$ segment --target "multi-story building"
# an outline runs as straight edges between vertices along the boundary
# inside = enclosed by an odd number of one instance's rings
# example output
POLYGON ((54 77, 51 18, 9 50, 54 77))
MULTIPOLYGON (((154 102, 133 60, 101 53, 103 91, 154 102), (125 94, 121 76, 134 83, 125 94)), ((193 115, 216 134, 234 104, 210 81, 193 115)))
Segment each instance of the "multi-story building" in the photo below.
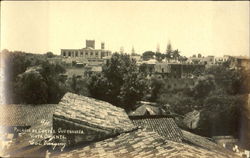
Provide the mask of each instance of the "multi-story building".
POLYGON ((215 60, 215 57, 210 55, 210 56, 205 57, 202 59, 203 63, 209 66, 214 64, 215 60))
POLYGON ((96 49, 95 46, 95 40, 86 40, 86 47, 81 49, 61 49, 61 56, 66 58, 70 58, 70 60, 73 60, 77 62, 79 61, 80 63, 82 60, 83 59, 87 59, 89 65, 90 64, 97 65, 103 63, 103 60, 102 60, 104 57, 111 56, 111 51, 105 49, 105 44, 103 43, 101 43, 101 49, 96 49))
POLYGON ((163 77, 164 78, 192 78, 192 76, 196 75, 203 72, 205 68, 205 65, 203 64, 189 64, 171 63, 158 63, 156 64, 155 65, 155 74, 157 74, 163 77))

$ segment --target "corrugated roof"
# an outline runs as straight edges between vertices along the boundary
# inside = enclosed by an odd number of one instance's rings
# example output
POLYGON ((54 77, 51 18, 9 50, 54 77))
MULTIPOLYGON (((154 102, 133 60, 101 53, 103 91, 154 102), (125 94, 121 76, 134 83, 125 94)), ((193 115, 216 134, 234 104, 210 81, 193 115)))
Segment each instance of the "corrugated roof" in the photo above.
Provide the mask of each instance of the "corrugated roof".
POLYGON ((183 137, 182 133, 180 129, 175 122, 173 118, 167 118, 166 116, 163 116, 159 117, 140 117, 142 118, 134 117, 130 117, 130 118, 135 125, 138 126, 155 131, 156 132, 160 135, 166 138, 166 139, 178 142, 182 142, 183 137))
POLYGON ((135 127, 131 121, 128 117, 124 109, 116 107, 106 102, 87 97, 78 95, 71 93, 66 93, 58 105, 54 115, 59 118, 60 118, 73 122, 80 124, 85 124, 83 125, 91 126, 109 131, 114 131, 120 133, 134 129, 135 127))
POLYGON ((62 153, 56 155, 52 155, 52 157, 64 158, 69 157, 100 157, 104 158, 117 157, 121 158, 125 157, 134 158, 145 158, 166 157, 170 158, 175 157, 198 157, 209 158, 213 157, 222 158, 228 157, 229 158, 234 156, 224 154, 220 154, 197 147, 193 147, 189 145, 166 140, 155 132, 152 132, 144 130, 138 130, 128 133, 124 133, 114 138, 107 139, 103 141, 97 142, 85 147, 81 147, 68 152, 62 153))

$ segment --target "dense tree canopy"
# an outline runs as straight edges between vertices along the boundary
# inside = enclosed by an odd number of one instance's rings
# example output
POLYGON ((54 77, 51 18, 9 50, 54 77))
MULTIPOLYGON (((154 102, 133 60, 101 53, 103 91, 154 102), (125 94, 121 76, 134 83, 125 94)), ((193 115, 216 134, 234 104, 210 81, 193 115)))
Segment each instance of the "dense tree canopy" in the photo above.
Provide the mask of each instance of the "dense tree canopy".
POLYGON ((151 51, 147 51, 142 54, 142 59, 146 61, 154 58, 155 54, 155 52, 151 51))
POLYGON ((236 94, 240 94, 249 93, 250 91, 249 80, 250 82, 250 72, 246 70, 231 69, 227 66, 229 65, 215 65, 205 70, 207 71, 205 73, 205 74, 212 75, 214 76, 216 84, 219 87, 217 88, 222 88, 223 90, 229 94, 233 95, 236 94))
POLYGON ((41 74, 37 71, 33 70, 35 71, 27 72, 23 73, 18 76, 17 81, 15 87, 15 92, 18 102, 22 104, 24 103, 27 104, 34 104, 47 103, 48 101, 48 86, 45 81, 41 74))
POLYGON ((115 53, 112 57, 103 68, 102 74, 95 74, 91 76, 89 83, 89 89, 90 95, 98 99, 104 100, 109 102, 117 106, 123 107, 124 109, 128 110, 132 109, 136 102, 140 100, 144 95, 147 89, 147 83, 143 76, 139 72, 137 68, 135 60, 131 59, 128 55, 115 53))
POLYGON ((38 55, 22 52, 17 51, 13 52, 5 51, 3 53, 5 69, 5 87, 6 103, 9 104, 15 103, 16 104, 22 103, 27 104, 39 104, 54 103, 58 103, 59 100, 65 92, 63 85, 62 87, 64 81, 61 78, 59 74, 64 73, 65 69, 61 65, 57 64, 51 64, 46 60, 46 56, 42 55, 38 55))

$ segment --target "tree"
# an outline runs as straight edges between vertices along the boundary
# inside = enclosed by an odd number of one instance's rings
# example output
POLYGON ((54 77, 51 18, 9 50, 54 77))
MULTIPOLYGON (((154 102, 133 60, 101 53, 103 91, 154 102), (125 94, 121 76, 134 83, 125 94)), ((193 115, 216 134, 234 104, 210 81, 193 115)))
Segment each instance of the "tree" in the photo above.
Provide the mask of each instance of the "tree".
POLYGON ((156 52, 155 55, 157 61, 160 62, 165 58, 165 55, 159 52, 156 52))
POLYGON ((188 58, 184 56, 180 56, 179 59, 180 63, 181 61, 182 63, 187 61, 188 59, 188 58))
POLYGON ((201 99, 201 100, 210 94, 211 91, 215 89, 215 83, 213 77, 209 76, 207 76, 199 78, 197 83, 196 84, 193 88, 192 90, 192 94, 195 99, 201 99))
POLYGON ((202 133, 207 136, 218 135, 235 135, 237 138, 238 134, 240 125, 240 110, 245 103, 246 105, 246 98, 243 97, 245 96, 238 96, 218 95, 211 95, 204 100, 204 108, 202 111, 201 119, 199 127, 202 133))
POLYGON ((27 53, 18 51, 12 52, 3 52, 4 62, 6 69, 4 70, 6 79, 5 82, 6 103, 8 104, 31 103, 35 104, 42 103, 46 104, 49 103, 58 103, 65 91, 63 83, 64 82, 60 76, 60 74, 66 72, 62 65, 56 64, 50 64, 46 59, 45 55, 40 55, 27 53), (33 95, 36 95, 37 91, 43 93, 46 91, 47 95, 46 96, 42 94, 41 98, 34 99, 33 95), (35 85, 39 83, 41 85, 35 85), (24 93, 26 95, 23 97, 24 93), (30 72, 28 71, 33 70, 30 72))
POLYGON ((79 78, 76 76, 74 75, 70 78, 68 78, 67 83, 67 87, 68 91, 72 92, 73 93, 79 94, 80 95, 89 96, 88 87, 87 89, 88 84, 87 79, 79 78))
POLYGON ((124 75, 124 82, 122 86, 121 87, 119 96, 121 104, 122 107, 128 110, 133 109, 137 101, 141 100, 144 96, 146 91, 147 91, 147 84, 144 78, 141 74, 138 74, 137 72, 134 72, 124 75))
POLYGON ((24 73, 27 68, 27 67, 31 65, 31 61, 27 60, 27 54, 23 52, 20 51, 10 52, 6 50, 4 51, 3 51, 1 55, 4 61, 5 69, 4 67, 5 81, 4 80, 5 88, 5 94, 6 98, 5 100, 7 104, 9 104, 18 103, 17 99, 18 99, 16 92, 15 85, 17 77, 19 74, 24 73))
POLYGON ((155 54, 156 53, 151 51, 147 51, 142 54, 142 59, 148 61, 146 60, 153 59, 155 55, 155 54))
POLYGON ((65 93, 66 92, 66 88, 65 88, 63 83, 64 81, 60 75, 61 74, 65 73, 65 68, 60 64, 51 64, 47 61, 45 61, 41 66, 41 70, 40 72, 43 77, 44 78, 46 83, 48 86, 48 103, 58 103, 61 98, 65 93))
POLYGON ((138 72, 135 60, 131 59, 128 55, 115 53, 112 56, 110 61, 104 66, 101 74, 93 74, 90 78, 89 84, 88 88, 91 96, 95 98, 103 100, 109 102, 114 105, 121 107, 128 110, 132 109, 136 102, 140 100, 144 95, 147 89, 147 84, 142 74, 138 72))
POLYGON ((169 42, 167 46, 166 54, 167 52, 167 54, 171 54, 172 52, 172 46, 170 42, 169 42))
POLYGON ((229 94, 240 94, 249 93, 250 91, 249 85, 250 77, 250 73, 244 70, 237 70, 231 69, 225 65, 216 65, 206 69, 205 74, 212 75, 214 76, 216 85, 221 88, 222 88, 229 94))
POLYGON ((180 54, 179 50, 177 49, 178 50, 174 50, 172 53, 172 55, 173 59, 178 60, 179 60, 180 54))
POLYGON ((52 52, 47 52, 46 54, 47 58, 51 58, 55 56, 52 52))
POLYGON ((154 76, 151 80, 151 86, 150 84, 151 90, 151 96, 150 101, 155 102, 157 99, 159 95, 160 97, 160 92, 162 87, 164 87, 164 81, 161 79, 159 79, 155 77, 154 76))
POLYGON ((24 72, 23 74, 19 75, 16 83, 15 87, 17 90, 16 94, 18 94, 18 99, 19 103, 28 104, 40 104, 47 103, 48 97, 48 87, 44 79, 41 74, 37 71, 32 71, 30 72, 24 72))

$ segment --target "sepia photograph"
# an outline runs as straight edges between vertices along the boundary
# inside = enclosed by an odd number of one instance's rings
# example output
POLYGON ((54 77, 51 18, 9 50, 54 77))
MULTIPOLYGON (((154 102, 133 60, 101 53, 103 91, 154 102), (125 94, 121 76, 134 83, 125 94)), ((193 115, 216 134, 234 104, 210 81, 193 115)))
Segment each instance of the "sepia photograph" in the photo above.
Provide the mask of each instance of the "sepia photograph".
POLYGON ((250 158, 250 28, 249 1, 68 1, 0 1, 0 30, 0 157, 21 158, 169 158, 250 158))

